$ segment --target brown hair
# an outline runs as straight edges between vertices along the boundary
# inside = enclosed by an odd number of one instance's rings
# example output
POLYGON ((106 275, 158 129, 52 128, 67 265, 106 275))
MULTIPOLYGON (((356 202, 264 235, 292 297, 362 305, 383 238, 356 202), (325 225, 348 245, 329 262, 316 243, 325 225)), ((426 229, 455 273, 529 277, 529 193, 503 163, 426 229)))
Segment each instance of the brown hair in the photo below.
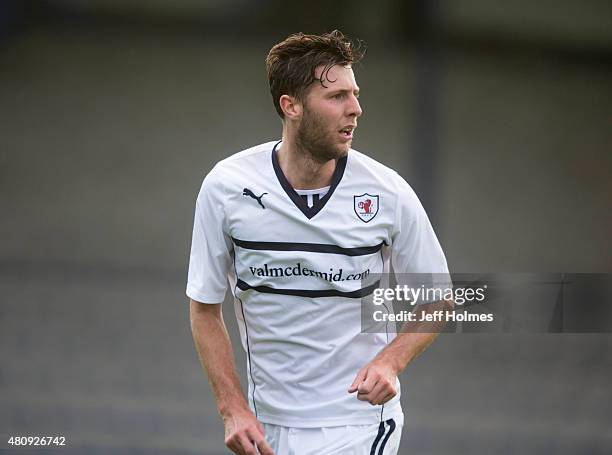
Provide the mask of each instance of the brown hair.
POLYGON ((324 82, 330 69, 336 65, 348 65, 358 62, 365 53, 365 47, 362 41, 353 42, 339 31, 335 30, 321 35, 306 35, 302 33, 294 34, 272 47, 266 59, 266 66, 269 83, 274 105, 280 117, 285 118, 278 99, 284 94, 296 97, 301 102, 304 98, 308 88, 315 80, 315 69, 323 64, 324 68, 319 79, 322 86, 326 87, 324 82))

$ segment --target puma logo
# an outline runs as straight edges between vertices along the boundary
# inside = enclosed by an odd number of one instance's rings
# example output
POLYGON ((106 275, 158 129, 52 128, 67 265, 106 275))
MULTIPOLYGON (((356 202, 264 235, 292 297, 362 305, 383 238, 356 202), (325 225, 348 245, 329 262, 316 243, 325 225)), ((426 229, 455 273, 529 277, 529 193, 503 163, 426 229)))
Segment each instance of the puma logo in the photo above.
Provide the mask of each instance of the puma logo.
POLYGON ((264 192, 260 196, 256 196, 250 189, 246 188, 244 188, 243 192, 243 196, 248 196, 256 200, 263 209, 265 209, 265 207, 261 201, 261 198, 268 193, 264 192))

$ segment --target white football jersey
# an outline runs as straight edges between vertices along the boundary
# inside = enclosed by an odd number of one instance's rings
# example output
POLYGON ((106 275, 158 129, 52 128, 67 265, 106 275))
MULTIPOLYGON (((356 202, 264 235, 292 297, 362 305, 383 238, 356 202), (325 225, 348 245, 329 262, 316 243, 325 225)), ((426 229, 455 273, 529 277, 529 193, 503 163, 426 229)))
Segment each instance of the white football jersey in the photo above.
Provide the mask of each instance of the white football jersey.
POLYGON ((338 160, 331 184, 324 196, 310 199, 311 206, 288 183, 277 161, 276 152, 280 142, 274 141, 245 150, 219 162, 205 178, 197 199, 186 295, 204 304, 223 302, 229 279, 243 347, 247 354, 249 404, 259 420, 266 423, 296 427, 314 427, 367 424, 389 419, 401 414, 399 394, 385 405, 374 406, 347 392, 359 370, 393 339, 394 333, 361 333, 361 297, 372 292, 372 286, 362 288, 362 279, 373 273, 388 273, 391 261, 396 273, 448 273, 445 257, 425 212, 413 190, 397 173, 352 148, 346 157, 338 160))

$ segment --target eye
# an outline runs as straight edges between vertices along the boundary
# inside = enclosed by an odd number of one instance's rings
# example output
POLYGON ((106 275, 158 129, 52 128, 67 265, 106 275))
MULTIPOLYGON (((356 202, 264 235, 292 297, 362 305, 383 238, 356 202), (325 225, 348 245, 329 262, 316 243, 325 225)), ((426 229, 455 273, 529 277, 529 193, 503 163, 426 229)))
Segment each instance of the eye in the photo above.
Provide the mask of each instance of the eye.
POLYGON ((343 92, 339 93, 333 96, 334 99, 340 99, 344 98, 345 94, 346 93, 343 92))

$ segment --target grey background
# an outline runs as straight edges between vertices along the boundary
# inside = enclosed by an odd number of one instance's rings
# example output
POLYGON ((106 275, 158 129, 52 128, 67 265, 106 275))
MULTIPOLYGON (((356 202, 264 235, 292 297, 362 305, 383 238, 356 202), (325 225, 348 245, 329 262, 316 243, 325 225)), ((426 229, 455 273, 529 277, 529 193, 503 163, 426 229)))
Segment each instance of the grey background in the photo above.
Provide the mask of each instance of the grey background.
MULTIPOLYGON (((337 28, 368 42, 368 55, 355 69, 364 111, 353 147, 398 170, 421 195, 454 272, 610 272, 612 268, 611 212, 612 124, 612 9, 608 1, 555 2, 415 1, 283 3, 279 1, 54 1, 4 1, 0 7, 0 354, 0 447, 8 453, 8 435, 64 435, 73 453, 224 453, 223 428, 191 341, 184 288, 195 197, 204 175, 216 161, 243 148, 279 137, 280 125, 269 96, 263 60, 270 47, 293 31, 320 32, 337 28)), ((405 423, 400 453, 608 453, 612 447, 609 380, 612 372, 612 339, 609 334, 442 335, 402 376, 405 423)), ((235 341, 237 334, 232 308, 226 305, 226 320, 235 341)), ((236 343, 236 358, 244 379, 244 356, 236 343)))

